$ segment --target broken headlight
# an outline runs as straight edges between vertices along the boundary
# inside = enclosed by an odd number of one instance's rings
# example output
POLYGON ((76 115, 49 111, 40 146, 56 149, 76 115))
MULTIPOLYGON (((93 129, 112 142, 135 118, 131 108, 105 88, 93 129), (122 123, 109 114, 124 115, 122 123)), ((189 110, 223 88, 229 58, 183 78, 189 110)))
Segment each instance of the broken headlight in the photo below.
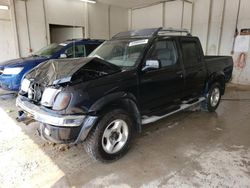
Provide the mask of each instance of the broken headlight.
POLYGON ((66 109, 69 104, 71 99, 71 95, 70 93, 60 92, 56 97, 55 102, 54 100, 53 108, 51 109, 58 111, 66 109))
POLYGON ((55 99, 59 92, 60 92, 62 91, 54 88, 45 88, 45 90, 44 90, 41 102, 42 105, 48 107, 53 107, 53 106, 55 99))
POLYGON ((31 83, 28 79, 23 79, 22 83, 21 84, 21 90, 27 93, 29 89, 29 87, 31 83))

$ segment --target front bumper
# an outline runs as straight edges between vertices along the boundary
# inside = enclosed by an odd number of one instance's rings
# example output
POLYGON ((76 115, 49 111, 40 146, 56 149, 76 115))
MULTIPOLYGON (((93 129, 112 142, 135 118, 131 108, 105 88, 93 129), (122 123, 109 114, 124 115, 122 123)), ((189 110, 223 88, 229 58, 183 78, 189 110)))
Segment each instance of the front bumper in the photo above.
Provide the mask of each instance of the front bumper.
POLYGON ((56 115, 46 111, 42 109, 38 106, 28 101, 28 99, 22 96, 18 96, 16 101, 16 105, 20 107, 23 111, 31 116, 35 120, 41 123, 41 126, 39 132, 43 138, 52 142, 59 143, 76 143, 80 141, 85 140, 89 132, 97 121, 97 116, 73 115, 56 115))
POLYGON ((28 101, 25 97, 19 96, 18 97, 16 101, 16 105, 23 109, 26 112, 31 115, 32 118, 39 122, 56 126, 63 127, 73 127, 80 126, 85 118, 85 116, 83 115, 77 116, 79 115, 55 115, 43 110, 38 106, 28 101))

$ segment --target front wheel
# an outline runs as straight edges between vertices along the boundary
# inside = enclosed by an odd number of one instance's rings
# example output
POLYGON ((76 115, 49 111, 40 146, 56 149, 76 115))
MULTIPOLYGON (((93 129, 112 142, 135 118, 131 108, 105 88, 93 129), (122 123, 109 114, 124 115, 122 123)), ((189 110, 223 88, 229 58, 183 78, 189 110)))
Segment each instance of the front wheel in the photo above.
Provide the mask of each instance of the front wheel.
POLYGON ((221 98, 221 85, 219 83, 216 83, 212 84, 207 94, 206 99, 202 104, 202 109, 206 111, 213 112, 218 108, 221 98))
POLYGON ((96 126, 90 133, 84 143, 84 147, 86 151, 93 159, 98 160, 104 162, 110 162, 118 159, 122 157, 128 150, 131 142, 133 131, 133 122, 127 112, 123 110, 117 109, 118 110, 113 110, 107 113, 101 118, 99 122, 96 126))

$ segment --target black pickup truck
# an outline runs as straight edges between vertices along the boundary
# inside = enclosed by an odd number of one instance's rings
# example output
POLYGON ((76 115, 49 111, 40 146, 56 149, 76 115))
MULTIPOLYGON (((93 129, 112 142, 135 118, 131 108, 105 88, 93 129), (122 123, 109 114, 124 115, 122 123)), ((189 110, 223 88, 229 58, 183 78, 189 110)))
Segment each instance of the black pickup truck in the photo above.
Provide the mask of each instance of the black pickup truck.
POLYGON ((105 42, 86 58, 68 60, 51 60, 38 66, 26 75, 23 79, 21 89, 16 102, 23 112, 27 113, 41 124, 39 131, 41 137, 49 141, 57 143, 77 143, 82 141, 88 154, 95 159, 105 162, 116 160, 125 154, 128 150, 132 139, 136 132, 141 132, 143 124, 147 124, 168 116, 196 104, 201 104, 202 109, 211 112, 215 111, 225 90, 225 85, 231 78, 233 67, 233 61, 231 57, 221 56, 204 56, 199 39, 190 35, 187 31, 181 30, 158 28, 122 32, 116 35, 110 40, 105 42))

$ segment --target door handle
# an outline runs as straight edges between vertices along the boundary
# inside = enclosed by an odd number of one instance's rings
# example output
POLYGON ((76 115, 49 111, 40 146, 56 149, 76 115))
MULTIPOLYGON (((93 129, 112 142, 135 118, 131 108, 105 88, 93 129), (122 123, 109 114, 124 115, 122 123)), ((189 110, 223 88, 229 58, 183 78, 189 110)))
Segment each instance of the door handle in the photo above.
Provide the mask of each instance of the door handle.
POLYGON ((178 70, 177 75, 179 75, 179 77, 183 78, 183 71, 179 71, 178 70))
POLYGON ((143 82, 144 83, 148 83, 149 81, 149 83, 153 81, 153 79, 149 78, 148 79, 144 79, 143 82))

